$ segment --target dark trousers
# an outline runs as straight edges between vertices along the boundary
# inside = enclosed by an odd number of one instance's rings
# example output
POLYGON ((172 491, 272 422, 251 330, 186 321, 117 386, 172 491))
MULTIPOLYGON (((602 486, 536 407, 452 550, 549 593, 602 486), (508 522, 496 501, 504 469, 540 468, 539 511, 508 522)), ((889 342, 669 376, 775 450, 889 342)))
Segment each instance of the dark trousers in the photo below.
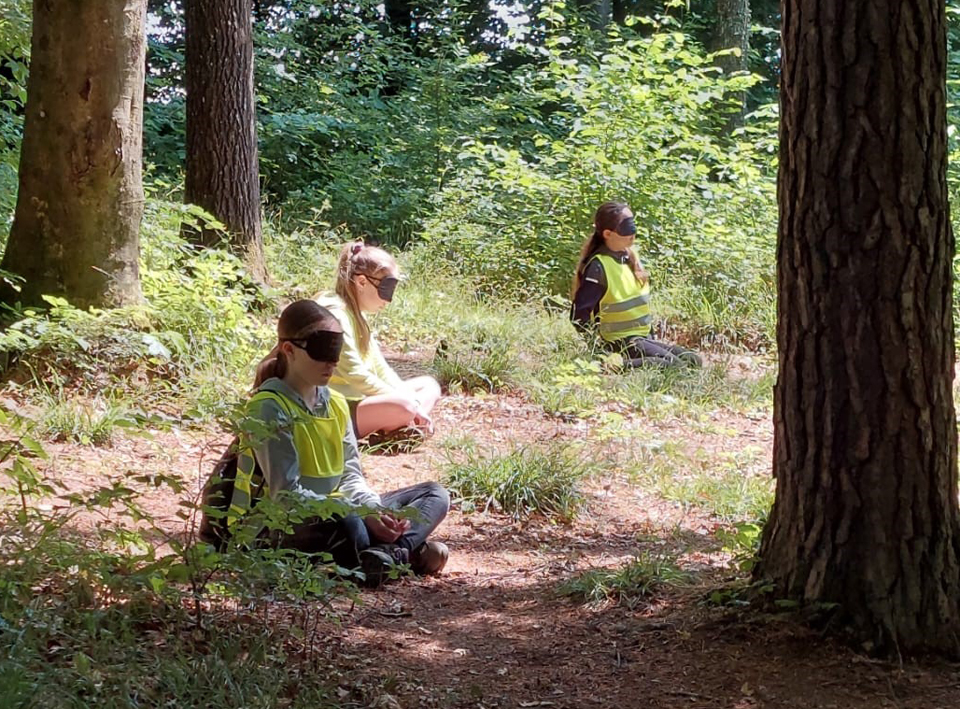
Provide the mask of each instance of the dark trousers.
POLYGON ((650 366, 664 368, 687 367, 687 366, 702 367, 702 361, 698 354, 691 350, 679 346, 657 341, 647 337, 634 336, 615 343, 624 356, 624 366, 632 368, 650 366))
MULTIPOLYGON (((344 568, 356 568, 359 564, 358 552, 371 546, 372 542, 363 518, 354 513, 343 517, 295 525, 292 534, 284 535, 279 541, 280 546, 291 548, 307 553, 327 552, 332 556, 335 563, 344 568)), ((436 482, 425 482, 384 494, 381 499, 384 506, 396 510, 410 506, 417 512, 411 519, 410 528, 394 543, 410 551, 417 549, 445 518, 450 506, 450 497, 448 492, 436 482)))

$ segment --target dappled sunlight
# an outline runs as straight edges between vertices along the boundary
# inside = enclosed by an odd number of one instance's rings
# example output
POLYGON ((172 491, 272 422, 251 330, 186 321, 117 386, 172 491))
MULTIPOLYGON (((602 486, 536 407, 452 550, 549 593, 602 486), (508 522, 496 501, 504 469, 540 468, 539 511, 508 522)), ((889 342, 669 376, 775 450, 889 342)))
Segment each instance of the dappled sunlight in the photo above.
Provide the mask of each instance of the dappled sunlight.
MULTIPOLYGON (((830 24, 779 33, 780 22, 832 17, 831 3, 354 0, 70 3, 5 0, 0 18, 0 705, 189 709, 953 709, 960 706, 960 673, 933 658, 884 662, 867 656, 880 645, 837 634, 846 612, 925 596, 926 589, 891 595, 871 574, 854 574, 838 603, 801 603, 811 585, 832 583, 832 561, 788 570, 814 580, 772 584, 770 567, 796 550, 824 549, 854 569, 865 519, 886 533, 867 494, 837 507, 866 513, 831 520, 830 504, 789 506, 787 481, 774 508, 774 386, 784 435, 795 369, 806 406, 853 381, 850 356, 866 373, 882 324, 906 328, 897 371, 917 385, 932 352, 949 349, 948 298, 960 301, 929 254, 952 254, 946 204, 960 194, 960 0, 914 4, 886 24, 853 11, 844 25, 842 52, 830 24), (380 507, 389 492, 439 482, 450 493, 450 509, 424 545, 410 513, 380 507), (255 402, 273 428, 254 442, 248 422, 254 374, 279 378, 288 392, 255 402), (891 113, 862 131, 853 112, 830 124, 831 108, 850 100, 891 113), (883 138, 907 158, 882 162, 856 151, 883 138), (367 549, 359 519, 340 520, 344 500, 362 514, 373 541, 401 540, 367 549), (313 300, 335 289, 346 307, 333 318, 313 300), (353 372, 347 402, 319 387, 353 372), (866 168, 874 179, 854 210, 849 203, 866 168), (396 423, 411 446, 384 446, 396 423), (919 347, 910 328, 928 319, 933 324, 919 347), (307 553, 284 547, 304 529, 307 553), (332 542, 329 527, 351 528, 347 541, 332 542)), ((921 479, 890 503, 909 522, 876 548, 927 562, 949 536, 941 504, 931 516, 920 501, 938 493, 921 479)), ((854 443, 830 406, 805 455, 778 437, 778 460, 880 455, 873 431, 854 443)), ((886 614, 950 631, 949 544, 930 601, 886 614)), ((420 521, 443 517, 446 495, 433 484, 420 521)), ((845 496, 865 478, 827 488, 845 496)))

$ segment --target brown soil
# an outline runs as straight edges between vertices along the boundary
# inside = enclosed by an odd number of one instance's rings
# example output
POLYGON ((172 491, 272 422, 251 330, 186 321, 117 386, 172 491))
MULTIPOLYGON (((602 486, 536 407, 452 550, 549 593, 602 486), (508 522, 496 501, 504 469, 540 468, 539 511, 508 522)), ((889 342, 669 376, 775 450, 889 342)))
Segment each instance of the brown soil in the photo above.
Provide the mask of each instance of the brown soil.
MULTIPOLYGON (((450 545, 453 554, 445 573, 435 578, 404 580, 377 591, 362 591, 362 604, 341 610, 338 623, 325 624, 310 640, 323 668, 339 679, 341 705, 347 707, 670 707, 751 709, 761 707, 957 709, 960 705, 960 665, 934 661, 896 665, 872 660, 785 616, 709 606, 703 598, 735 577, 713 534, 718 522, 696 511, 684 511, 643 490, 615 467, 590 484, 588 509, 573 526, 538 520, 521 523, 496 513, 463 514, 456 506, 436 535, 450 545), (556 594, 557 584, 590 567, 616 567, 643 550, 675 554, 694 579, 691 585, 662 589, 632 609, 622 605, 584 606, 556 594)), ((447 451, 440 448, 446 434, 473 436, 480 452, 552 439, 587 440, 590 424, 546 418, 537 407, 511 396, 445 397, 436 410, 437 435, 417 451, 393 457, 366 455, 365 470, 374 487, 385 490, 437 477, 447 451)), ((68 444, 49 444, 51 470, 77 488, 125 472, 206 474, 225 436, 210 432, 158 432, 153 439, 129 438, 99 450, 68 444)), ((691 449, 734 451, 758 446, 764 450, 758 469, 743 474, 763 474, 771 443, 770 422, 717 411, 714 417, 722 434, 690 429, 683 420, 650 423, 636 417, 629 422, 654 439, 682 441, 691 449)), ((147 497, 147 506, 173 535, 183 530, 176 499, 157 493, 147 497)))

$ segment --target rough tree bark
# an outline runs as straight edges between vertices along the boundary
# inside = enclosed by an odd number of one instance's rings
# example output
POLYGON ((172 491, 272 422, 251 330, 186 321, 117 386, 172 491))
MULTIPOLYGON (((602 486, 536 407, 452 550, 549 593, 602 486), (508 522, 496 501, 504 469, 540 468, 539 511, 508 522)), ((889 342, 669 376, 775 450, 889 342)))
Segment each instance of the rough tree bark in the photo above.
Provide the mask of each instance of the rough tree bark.
MULTIPOLYGON (((185 7, 186 153, 185 201, 202 207, 226 226, 231 248, 247 262, 254 278, 265 279, 262 238, 258 157, 256 137, 252 24, 252 0, 187 0, 185 7)), ((219 235, 213 230, 205 229, 190 236, 206 246, 218 243, 219 235)))
POLYGON ((28 91, 19 173, 19 190, 13 225, 0 268, 24 278, 21 293, 4 292, 4 299, 36 305, 43 294, 64 296, 77 306, 114 307, 140 300, 138 261, 140 224, 143 211, 142 166, 142 113, 144 80, 146 0, 35 0, 33 6, 33 30, 28 91))
MULTIPOLYGON (((740 50, 740 57, 733 54, 727 54, 717 58, 716 63, 727 75, 748 70, 748 62, 751 16, 749 0, 716 0, 716 18, 709 50, 714 51, 736 48, 740 50)), ((740 108, 737 112, 731 113, 726 123, 726 133, 743 126, 746 109, 746 92, 741 92, 737 96, 740 108)))
POLYGON ((945 71, 946 63, 944 0, 861 0, 830 4, 813 0, 786 0, 783 5, 783 58, 779 184, 778 309, 779 378, 774 400, 776 500, 764 532, 757 578, 772 580, 778 595, 813 603, 837 603, 859 639, 881 652, 939 651, 957 654, 960 625, 960 527, 957 478, 957 427, 952 396, 954 341, 952 309, 952 265, 954 242, 949 220, 946 175, 945 71))

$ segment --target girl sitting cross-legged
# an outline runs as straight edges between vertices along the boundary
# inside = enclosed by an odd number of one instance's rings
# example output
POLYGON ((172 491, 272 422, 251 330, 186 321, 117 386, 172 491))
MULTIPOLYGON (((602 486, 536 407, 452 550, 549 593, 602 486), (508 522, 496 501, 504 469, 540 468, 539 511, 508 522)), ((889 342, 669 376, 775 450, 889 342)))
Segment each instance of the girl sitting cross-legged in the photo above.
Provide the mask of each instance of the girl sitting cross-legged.
POLYGON ((632 212, 626 203, 608 202, 599 207, 595 215, 593 235, 584 243, 574 279, 572 318, 575 324, 584 329, 596 329, 608 348, 623 353, 626 367, 652 366, 663 367, 701 366, 701 359, 695 352, 679 346, 657 341, 651 338, 650 284, 648 275, 634 250, 636 230, 632 212))
POLYGON ((405 434, 420 438, 434 431, 431 413, 441 394, 439 384, 431 376, 420 376, 404 380, 387 364, 365 315, 378 312, 391 302, 399 280, 399 268, 391 255, 382 249, 357 242, 344 245, 339 258, 334 295, 318 297, 318 302, 335 314, 343 329, 344 347, 330 382, 331 388, 344 395, 349 405, 355 433, 359 439, 375 434, 379 437, 402 430, 405 434))
POLYGON ((258 367, 254 394, 248 404, 248 414, 268 432, 260 441, 241 435, 234 488, 230 502, 229 519, 239 520, 254 506, 259 496, 277 497, 281 492, 312 500, 338 497, 351 509, 368 508, 376 511, 363 517, 352 511, 327 519, 314 519, 293 525, 292 533, 271 535, 274 544, 308 553, 329 552, 339 566, 350 569, 361 566, 369 582, 378 583, 396 563, 409 563, 415 573, 438 573, 445 564, 449 553, 445 544, 427 540, 449 510, 449 494, 438 483, 426 482, 382 495, 372 490, 364 479, 346 399, 327 385, 340 357, 344 336, 340 323, 331 313, 312 300, 301 300, 286 306, 277 323, 278 343, 258 367), (411 519, 403 519, 394 513, 407 507, 416 510, 411 519))

